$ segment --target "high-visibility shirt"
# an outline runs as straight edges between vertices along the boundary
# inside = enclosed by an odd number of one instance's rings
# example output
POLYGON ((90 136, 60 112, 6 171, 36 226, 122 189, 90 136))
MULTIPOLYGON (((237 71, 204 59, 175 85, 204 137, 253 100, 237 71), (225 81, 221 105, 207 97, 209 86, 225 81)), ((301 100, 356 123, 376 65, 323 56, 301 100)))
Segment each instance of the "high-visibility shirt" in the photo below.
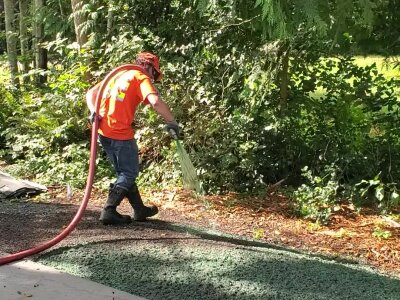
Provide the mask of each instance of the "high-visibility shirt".
MULTIPOLYGON (((140 103, 148 104, 147 97, 150 94, 156 94, 158 93, 151 80, 144 69, 138 66, 133 70, 121 71, 110 79, 104 91, 100 106, 99 114, 101 118, 99 125, 98 133, 106 137, 118 140, 127 140, 134 138, 134 131, 131 126, 134 120, 136 110, 140 103)), ((102 82, 100 82, 93 87, 87 92, 86 97, 88 104, 90 110, 94 113, 96 98, 102 82)))

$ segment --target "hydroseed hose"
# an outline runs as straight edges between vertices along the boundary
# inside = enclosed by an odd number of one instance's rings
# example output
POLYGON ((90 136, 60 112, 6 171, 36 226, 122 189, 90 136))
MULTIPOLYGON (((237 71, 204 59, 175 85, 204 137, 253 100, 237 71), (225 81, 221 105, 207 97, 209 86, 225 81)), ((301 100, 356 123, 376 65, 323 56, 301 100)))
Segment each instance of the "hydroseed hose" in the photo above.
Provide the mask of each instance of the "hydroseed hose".
MULTIPOLYGON (((97 149, 98 127, 98 118, 95 118, 92 127, 91 143, 90 152, 89 168, 85 192, 82 202, 76 214, 68 226, 58 235, 52 239, 36 247, 12 254, 0 257, 0 266, 10 263, 41 252, 55 245, 61 241, 73 231, 79 223, 87 206, 91 194, 95 171, 97 149)), ((101 98, 106 87, 111 78, 121 71, 130 70, 137 68, 134 64, 125 64, 113 70, 106 76, 101 85, 96 98, 96 105, 95 109, 96 115, 99 115, 99 111, 101 100, 101 98)))

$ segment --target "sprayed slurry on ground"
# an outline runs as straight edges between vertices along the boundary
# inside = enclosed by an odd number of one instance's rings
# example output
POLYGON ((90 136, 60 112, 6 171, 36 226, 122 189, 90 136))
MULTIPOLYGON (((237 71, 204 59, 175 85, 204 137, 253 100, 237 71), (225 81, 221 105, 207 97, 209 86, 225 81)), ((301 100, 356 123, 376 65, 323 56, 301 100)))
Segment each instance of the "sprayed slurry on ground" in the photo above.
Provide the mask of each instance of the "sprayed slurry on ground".
POLYGON ((101 242, 78 246, 60 248, 39 257, 38 261, 76 275, 149 299, 303 299, 391 299, 396 300, 400 299, 400 280, 375 273, 368 268, 353 264, 340 263, 303 254, 264 247, 245 246, 201 240, 189 236, 189 239, 153 239, 101 242))
POLYGON ((182 143, 178 140, 176 140, 176 147, 181 167, 182 176, 183 182, 185 188, 196 192, 198 196, 199 195, 204 195, 204 191, 202 187, 202 184, 197 175, 197 171, 192 162, 182 143))

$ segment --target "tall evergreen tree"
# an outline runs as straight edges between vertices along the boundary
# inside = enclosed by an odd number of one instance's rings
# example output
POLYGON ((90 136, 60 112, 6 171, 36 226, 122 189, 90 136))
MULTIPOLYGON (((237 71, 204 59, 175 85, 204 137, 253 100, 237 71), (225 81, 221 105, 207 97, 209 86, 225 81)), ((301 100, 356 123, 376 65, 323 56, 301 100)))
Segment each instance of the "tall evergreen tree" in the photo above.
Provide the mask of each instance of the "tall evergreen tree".
POLYGON ((85 0, 71 0, 71 4, 73 13, 74 26, 76 35, 76 40, 78 44, 82 47, 83 46, 88 42, 88 38, 86 33, 83 29, 83 27, 85 23, 85 16, 82 9, 84 4, 85 4, 85 0))
POLYGON ((18 85, 18 80, 17 76, 18 72, 17 55, 17 34, 15 24, 15 0, 4 0, 5 22, 6 35, 7 47, 8 60, 11 74, 12 83, 18 85))
MULTIPOLYGON (((34 14, 35 18, 33 23, 34 33, 34 37, 33 46, 35 54, 35 65, 37 69, 43 70, 47 70, 47 50, 43 47, 42 43, 45 41, 44 37, 45 35, 44 30, 44 26, 43 22, 40 17, 41 15, 41 11, 45 4, 45 0, 34 0, 34 6, 33 4, 34 14)), ((45 75, 40 75, 36 78, 38 83, 44 83, 47 79, 45 75)))
MULTIPOLYGON (((26 74, 29 70, 29 44, 28 31, 27 33, 28 27, 27 23, 28 21, 28 1, 26 0, 19 0, 19 15, 20 45, 22 61, 22 71, 26 74)), ((25 82, 27 81, 27 77, 25 77, 25 82)))

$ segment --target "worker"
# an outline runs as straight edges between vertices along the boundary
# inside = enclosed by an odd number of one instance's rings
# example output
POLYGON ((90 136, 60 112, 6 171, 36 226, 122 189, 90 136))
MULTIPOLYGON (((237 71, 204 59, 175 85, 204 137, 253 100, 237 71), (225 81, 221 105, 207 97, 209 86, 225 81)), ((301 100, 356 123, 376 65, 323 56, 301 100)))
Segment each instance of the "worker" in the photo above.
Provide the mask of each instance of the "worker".
POLYGON ((138 147, 134 135, 134 131, 131 125, 134 120, 136 111, 140 103, 150 104, 166 123, 166 130, 175 139, 179 134, 179 127, 168 105, 162 100, 153 83, 161 80, 163 75, 160 69, 160 64, 157 56, 148 52, 141 52, 136 57, 134 69, 120 71, 108 81, 102 97, 98 116, 94 116, 96 98, 102 82, 98 83, 87 92, 86 99, 93 116, 99 120, 99 140, 113 166, 117 176, 116 181, 109 187, 108 198, 100 216, 100 221, 105 225, 116 225, 129 223, 133 220, 142 221, 157 214, 159 209, 155 206, 144 206, 136 182, 139 172, 139 164, 138 147), (126 196, 133 209, 133 216, 123 215, 118 212, 117 208, 126 196))

